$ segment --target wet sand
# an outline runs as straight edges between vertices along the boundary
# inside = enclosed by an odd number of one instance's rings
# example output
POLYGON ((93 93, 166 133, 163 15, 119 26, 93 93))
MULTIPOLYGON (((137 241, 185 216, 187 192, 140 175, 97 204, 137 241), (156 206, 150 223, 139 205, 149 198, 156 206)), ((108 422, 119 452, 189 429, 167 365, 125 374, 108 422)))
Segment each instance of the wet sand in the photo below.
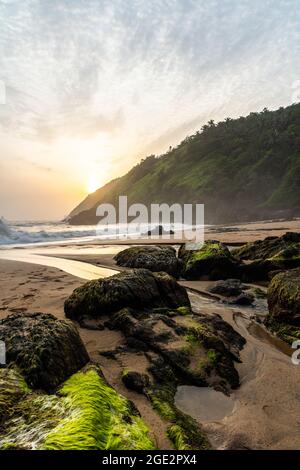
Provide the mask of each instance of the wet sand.
POLYGON ((285 220, 265 221, 251 222, 243 224, 220 225, 206 228, 205 233, 205 239, 214 239, 234 245, 237 245, 260 239, 263 239, 269 236, 281 236, 288 231, 300 232, 300 219, 294 219, 292 220, 285 220))

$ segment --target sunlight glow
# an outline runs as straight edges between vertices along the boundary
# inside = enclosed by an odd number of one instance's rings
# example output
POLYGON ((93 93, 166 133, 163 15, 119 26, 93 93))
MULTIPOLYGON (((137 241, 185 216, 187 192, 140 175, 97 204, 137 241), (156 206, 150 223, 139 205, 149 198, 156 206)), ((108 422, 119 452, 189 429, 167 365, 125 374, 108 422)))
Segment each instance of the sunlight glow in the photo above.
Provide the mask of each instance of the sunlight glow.
POLYGON ((89 179, 88 181, 87 188, 89 194, 94 192, 99 188, 101 187, 101 183, 99 183, 99 182, 93 174, 89 179))

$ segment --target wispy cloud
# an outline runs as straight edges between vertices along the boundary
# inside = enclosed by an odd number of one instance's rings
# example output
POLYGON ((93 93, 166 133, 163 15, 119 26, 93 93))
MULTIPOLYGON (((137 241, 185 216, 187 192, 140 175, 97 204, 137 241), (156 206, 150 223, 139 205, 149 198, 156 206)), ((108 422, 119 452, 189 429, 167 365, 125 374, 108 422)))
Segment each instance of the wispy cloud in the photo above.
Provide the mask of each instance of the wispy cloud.
MULTIPOLYGON (((145 152, 161 152, 201 126, 208 118, 219 119, 243 114, 265 107, 273 108, 291 103, 293 99, 293 83, 300 78, 300 17, 298 0, 150 0, 12 0, 0 0, 0 79, 4 80, 7 88, 7 104, 0 107, 0 125, 4 138, 8 133, 18 147, 20 139, 27 139, 48 147, 47 152, 40 155, 41 160, 46 160, 57 151, 56 143, 63 135, 69 138, 92 139, 103 133, 111 136, 111 149, 105 149, 115 173, 108 176, 113 177, 129 168, 145 152)), ((48 167, 48 161, 41 163, 48 167)))

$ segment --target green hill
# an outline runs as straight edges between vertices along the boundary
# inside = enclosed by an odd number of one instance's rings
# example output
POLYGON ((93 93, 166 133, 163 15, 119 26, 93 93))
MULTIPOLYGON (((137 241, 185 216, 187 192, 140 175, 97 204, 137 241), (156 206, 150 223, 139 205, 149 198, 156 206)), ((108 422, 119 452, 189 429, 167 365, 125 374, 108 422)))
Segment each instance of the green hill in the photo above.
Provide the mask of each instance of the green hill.
POLYGON ((97 222, 96 207, 101 203, 111 203, 118 206, 118 195, 127 195, 129 204, 136 202, 143 203, 148 206, 152 203, 205 203, 205 223, 223 223, 272 218, 300 216, 300 103, 274 111, 265 110, 235 119, 227 119, 217 124, 210 120, 198 133, 188 137, 175 148, 160 157, 150 156, 144 159, 125 175, 112 181, 87 197, 83 202, 72 211, 68 219, 73 224, 92 224, 97 222))

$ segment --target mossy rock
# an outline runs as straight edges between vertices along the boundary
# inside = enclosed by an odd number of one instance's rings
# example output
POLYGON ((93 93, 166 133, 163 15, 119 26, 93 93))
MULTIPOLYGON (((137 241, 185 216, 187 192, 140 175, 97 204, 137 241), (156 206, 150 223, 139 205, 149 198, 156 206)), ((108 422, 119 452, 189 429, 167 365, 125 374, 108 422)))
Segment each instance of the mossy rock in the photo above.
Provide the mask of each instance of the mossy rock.
POLYGON ((63 320, 59 320, 50 314, 38 313, 23 313, 10 315, 0 321, 0 340, 4 341, 6 346, 6 356, 7 364, 15 364, 19 369, 29 386, 36 389, 43 389, 47 391, 51 391, 73 374, 83 367, 89 360, 88 354, 75 326, 69 321, 63 320))
MULTIPOLYGON (((230 325, 217 316, 193 315, 193 313, 172 315, 171 317, 163 313, 147 311, 142 312, 131 309, 124 309, 113 314, 109 323, 110 328, 121 331, 126 339, 128 347, 139 350, 155 352, 171 369, 174 376, 185 383, 200 386, 209 384, 227 392, 232 388, 236 388, 239 384, 239 377, 234 365, 234 360, 239 361, 239 352, 244 345, 245 341, 230 325), (203 357, 208 358, 206 370, 199 369, 197 359, 203 357), (218 361, 210 361, 212 349, 218 357, 218 361)), ((155 368, 152 374, 159 377, 159 371, 155 368)))
POLYGON ((298 259, 300 265, 300 233, 286 232, 282 237, 268 237, 263 240, 257 240, 257 241, 248 243, 234 250, 233 251, 234 256, 242 260, 263 260, 272 259, 276 261, 282 260, 285 261, 294 259, 298 259))
POLYGON ((184 287, 180 286, 173 277, 163 272, 154 273, 145 269, 134 269, 129 271, 123 272, 104 279, 93 280, 74 290, 70 297, 65 302, 65 313, 67 317, 78 320, 83 317, 88 316, 95 318, 115 312, 126 307, 139 308, 137 309, 161 307, 175 308, 183 306, 190 306, 190 304, 187 293, 184 287))
POLYGON ((118 253, 114 258, 116 261, 118 266, 122 266, 132 268, 144 268, 154 272, 164 271, 177 278, 180 274, 181 270, 181 261, 177 258, 175 249, 169 246, 165 247, 157 246, 136 246, 130 247, 118 253))
POLYGON ((269 315, 273 317, 278 322, 298 326, 300 326, 300 268, 296 268, 282 273, 280 273, 273 277, 268 289, 268 299, 269 315))
MULTIPOLYGON (((15 394, 22 393, 22 399, 16 403, 12 412, 1 426, 0 449, 10 449, 71 450, 142 450, 154 449, 155 445, 149 436, 149 431, 133 404, 119 394, 107 384, 98 367, 89 364, 86 368, 70 377, 55 394, 49 395, 37 393, 27 389, 23 390, 23 384, 16 383, 15 394)), ((6 390, 12 385, 7 380, 6 390)), ((4 373, 0 370, 0 381, 3 377, 4 373)), ((2 396, 0 391, 0 406, 2 396)), ((18 373, 15 380, 19 380, 18 373)))
POLYGON ((265 320, 265 324, 268 329, 278 337, 287 343, 291 345, 295 341, 296 341, 300 340, 300 327, 298 326, 291 325, 276 321, 274 317, 268 316, 265 320))
POLYGON ((16 370, 12 368, 2 368, 0 371, 0 427, 7 418, 13 414, 15 405, 27 394, 30 390, 21 374, 16 370))
POLYGON ((185 245, 181 247, 178 255, 183 262, 182 276, 187 279, 194 279, 207 278, 213 280, 225 279, 239 277, 239 264, 231 254, 227 247, 223 244, 217 241, 210 240, 205 242, 200 249, 190 250, 185 249, 185 245))

